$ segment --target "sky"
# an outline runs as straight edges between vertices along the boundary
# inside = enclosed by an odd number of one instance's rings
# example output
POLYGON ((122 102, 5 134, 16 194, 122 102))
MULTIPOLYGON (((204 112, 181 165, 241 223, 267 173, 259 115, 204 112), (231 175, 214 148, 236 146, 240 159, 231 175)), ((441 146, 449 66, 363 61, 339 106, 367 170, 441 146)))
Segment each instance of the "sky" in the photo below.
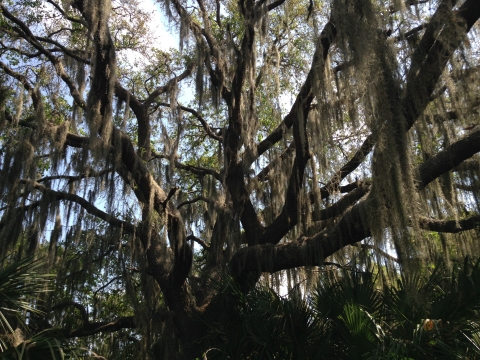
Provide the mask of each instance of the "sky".
POLYGON ((142 0, 141 5, 142 9, 152 13, 152 17, 151 21, 150 28, 154 30, 155 36, 158 39, 159 43, 157 46, 163 50, 167 50, 173 47, 174 48, 178 49, 179 44, 178 37, 174 36, 167 30, 168 24, 168 20, 162 12, 157 2, 153 0, 142 0))

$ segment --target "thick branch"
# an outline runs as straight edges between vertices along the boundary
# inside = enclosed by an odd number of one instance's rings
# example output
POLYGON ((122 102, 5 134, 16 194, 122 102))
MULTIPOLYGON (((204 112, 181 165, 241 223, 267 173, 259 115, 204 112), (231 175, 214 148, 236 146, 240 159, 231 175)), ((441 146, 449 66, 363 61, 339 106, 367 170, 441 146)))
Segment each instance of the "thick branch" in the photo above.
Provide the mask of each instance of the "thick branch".
POLYGON ((419 167, 417 185, 418 189, 423 189, 431 182, 437 178, 442 174, 460 165, 465 160, 471 157, 478 152, 480 152, 480 128, 472 132, 467 136, 456 142, 426 161, 419 167))
MULTIPOLYGON (((406 94, 402 101, 403 113, 409 129, 423 112, 431 99, 431 95, 446 64, 450 57, 464 39, 465 33, 469 31, 480 15, 480 4, 473 0, 468 0, 460 7, 459 11, 450 14, 458 20, 465 22, 466 31, 460 31, 456 22, 446 14, 453 5, 453 0, 444 0, 429 23, 420 43, 415 52, 407 80, 406 94)), ((334 189, 337 184, 360 165, 375 145, 375 140, 371 134, 364 142, 361 147, 353 157, 333 178, 323 189, 328 191, 330 187, 334 189)))
POLYGON ((200 245, 201 245, 204 250, 209 250, 210 248, 208 244, 204 241, 200 239, 193 235, 188 235, 186 239, 188 241, 192 240, 200 245))
POLYGON ((352 191, 348 194, 343 197, 337 202, 329 207, 325 209, 320 210, 319 214, 313 213, 312 217, 313 221, 317 221, 326 220, 340 215, 344 212, 357 201, 367 194, 370 189, 369 184, 365 184, 359 187, 352 191))
MULTIPOLYGON (((323 231, 309 238, 304 237, 286 244, 277 245, 269 244, 253 246, 239 250, 232 259, 231 264, 232 273, 238 278, 242 278, 247 272, 272 272, 302 266, 317 266, 322 264, 324 259, 347 245, 351 245, 371 236, 370 225, 374 202, 368 197, 347 211, 335 226, 331 229, 323 231)), ((442 174, 451 170, 480 150, 480 129, 451 145, 422 164, 417 170, 419 188, 422 188, 442 174)), ((420 219, 420 227, 424 229, 434 231, 457 232, 478 227, 479 216, 477 215, 457 222, 453 220, 444 221, 427 219, 420 219)))
POLYGON ((419 218, 419 225, 422 229, 430 231, 449 233, 457 233, 468 230, 476 229, 480 227, 480 215, 475 215, 459 220, 440 220, 425 218, 419 218))
MULTIPOLYGON (((318 71, 318 67, 319 63, 324 62, 327 56, 331 44, 336 34, 336 30, 334 25, 332 22, 328 22, 324 28, 320 36, 320 44, 317 48, 310 70, 304 83, 301 88, 293 105, 289 113, 285 117, 282 122, 273 132, 257 145, 257 156, 261 155, 268 150, 275 144, 282 139, 286 129, 289 129, 292 125, 301 105, 305 103, 305 99, 310 96, 316 75, 315 72, 318 71)), ((249 165, 256 159, 252 159, 252 161, 249 165)))

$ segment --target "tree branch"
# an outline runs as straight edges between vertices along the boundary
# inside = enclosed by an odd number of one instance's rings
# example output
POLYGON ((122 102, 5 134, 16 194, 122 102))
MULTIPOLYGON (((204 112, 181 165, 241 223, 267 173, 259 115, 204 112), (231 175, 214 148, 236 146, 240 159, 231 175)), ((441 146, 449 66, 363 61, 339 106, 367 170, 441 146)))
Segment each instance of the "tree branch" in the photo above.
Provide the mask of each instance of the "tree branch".
POLYGON ((473 215, 466 218, 458 220, 441 220, 426 218, 423 217, 419 219, 419 225, 422 229, 430 231, 446 233, 457 233, 468 230, 477 229, 480 227, 480 215, 473 215))
POLYGON ((192 165, 187 165, 183 164, 176 160, 175 159, 174 165, 178 168, 192 173, 201 176, 207 175, 211 175, 216 179, 220 181, 221 181, 221 178, 219 173, 212 169, 200 167, 192 165))
POLYGON ((200 239, 192 234, 192 235, 187 236, 186 241, 192 240, 200 245, 201 245, 204 250, 210 250, 210 246, 204 241, 200 239))
POLYGON ((19 183, 24 184, 43 193, 49 197, 53 201, 65 200, 70 201, 76 203, 81 206, 89 213, 103 220, 108 223, 112 226, 119 228, 126 232, 131 234, 135 233, 135 227, 131 224, 125 221, 116 218, 106 213, 94 206, 94 205, 83 198, 75 194, 68 193, 56 191, 49 188, 35 181, 31 180, 19 180, 19 183))
POLYGON ((0 5, 0 8, 4 16, 19 26, 19 28, 13 27, 16 33, 26 40, 34 47, 44 55, 53 64, 55 69, 57 73, 60 77, 65 83, 67 85, 74 100, 77 105, 85 109, 85 104, 82 97, 71 78, 67 75, 65 71, 61 60, 53 55, 51 52, 46 49, 37 41, 35 37, 31 32, 27 25, 8 11, 8 10, 4 5, 0 5))
POLYGON ((133 329, 137 328, 135 321, 134 316, 128 316, 124 317, 120 317, 115 320, 111 321, 97 322, 89 323, 81 328, 71 331, 65 332, 65 336, 69 338, 78 337, 84 337, 93 335, 102 332, 104 333, 109 332, 114 332, 118 331, 122 329, 133 329))
MULTIPOLYGON (((233 275, 240 279, 248 272, 273 272, 301 266, 318 266, 322 264, 325 258, 333 254, 347 245, 351 245, 371 236, 370 225, 372 213, 371 209, 373 205, 371 200, 368 196, 366 199, 354 206, 342 216, 333 228, 325 230, 311 237, 303 237, 297 240, 284 244, 268 244, 252 246, 240 249, 234 256, 230 263, 233 275)), ((451 145, 425 162, 417 168, 417 187, 421 189, 440 175, 451 170, 480 150, 480 130, 476 130, 468 136, 451 145)), ((451 220, 445 221, 426 219, 420 219, 419 223, 421 228, 432 231, 458 232, 475 228, 479 226, 480 216, 476 215, 460 221, 451 220)))
POLYGON ((52 307, 48 312, 50 312, 63 309, 67 307, 73 307, 77 309, 80 312, 82 320, 84 326, 90 323, 89 322, 88 314, 85 308, 82 304, 74 302, 75 301, 66 300, 52 307))
POLYGON ((318 214, 314 212, 312 215, 312 221, 321 221, 336 217, 343 213, 351 206, 357 201, 359 200, 368 193, 371 187, 370 184, 364 184, 347 194, 334 204, 327 208, 321 210, 318 214))
POLYGON ((184 206, 190 204, 200 201, 208 202, 212 202, 212 200, 202 196, 200 196, 193 198, 194 199, 184 201, 177 205, 177 209, 179 209, 184 206))
POLYGON ((80 175, 74 176, 60 175, 43 177, 43 178, 37 180, 38 183, 46 182, 54 180, 61 180, 59 179, 68 180, 69 184, 82 179, 88 178, 99 177, 113 171, 112 167, 111 169, 106 169, 99 172, 91 171, 87 171, 80 175))
POLYGON ((471 157, 478 152, 480 152, 480 129, 478 129, 473 131, 467 136, 454 143, 426 161, 418 168, 417 187, 420 190, 424 189, 428 184, 437 178, 442 174, 458 166, 465 160, 471 157))
MULTIPOLYGON (((326 59, 330 46, 333 41, 336 34, 336 29, 333 23, 330 20, 325 26, 320 36, 319 42, 321 45, 317 47, 311 67, 306 79, 300 90, 294 103, 289 113, 285 117, 280 125, 262 141, 257 146, 257 158, 268 150, 275 144, 283 138, 285 131, 291 127, 298 112, 301 105, 306 103, 305 99, 311 95, 312 88, 317 68, 321 62, 323 63, 326 59)), ((244 167, 248 168, 255 159, 253 159, 244 167)))
POLYGON ((195 68, 195 65, 192 61, 187 67, 182 74, 169 80, 166 84, 160 87, 159 87, 152 92, 143 103, 144 107, 148 107, 154 102, 155 98, 164 93, 169 91, 175 84, 181 81, 191 75, 191 74, 195 68))
MULTIPOLYGON (((208 136, 218 141, 222 141, 222 136, 216 135, 211 129, 211 128, 204 118, 195 110, 184 106, 179 105, 178 107, 182 110, 190 113, 191 114, 200 121, 201 124, 205 131, 207 132, 208 136)), ((161 102, 157 104, 160 106, 168 107, 172 106, 168 103, 161 102)))

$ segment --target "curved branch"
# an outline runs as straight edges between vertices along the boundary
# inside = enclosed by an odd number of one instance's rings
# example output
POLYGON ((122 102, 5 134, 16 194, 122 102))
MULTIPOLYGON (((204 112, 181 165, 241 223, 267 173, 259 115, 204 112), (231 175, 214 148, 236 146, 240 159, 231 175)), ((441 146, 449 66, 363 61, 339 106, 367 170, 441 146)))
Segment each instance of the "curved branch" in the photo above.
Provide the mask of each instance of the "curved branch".
POLYGON ((51 312, 56 310, 63 309, 67 307, 73 307, 77 309, 80 312, 83 323, 84 326, 89 323, 88 313, 83 305, 75 302, 73 301, 67 300, 55 305, 48 311, 46 312, 51 312))
POLYGON ((203 240, 200 239, 192 234, 192 235, 187 236, 186 241, 192 240, 200 245, 205 250, 210 250, 210 246, 203 240))
POLYGON ((191 74, 195 68, 195 64, 191 62, 187 67, 182 74, 169 80, 165 85, 157 88, 153 91, 143 103, 144 107, 149 107, 155 99, 155 98, 164 93, 169 91, 175 84, 181 81, 191 75, 191 74))
POLYGON ((221 177, 219 173, 212 169, 205 168, 192 165, 186 165, 181 163, 176 160, 175 159, 174 165, 178 168, 192 173, 201 176, 208 175, 212 175, 216 179, 220 181, 221 181, 221 177))
POLYGON ((184 206, 190 204, 200 201, 209 202, 213 202, 212 200, 202 196, 199 196, 195 198, 190 200, 184 201, 177 205, 177 209, 179 209, 184 206))
MULTIPOLYGON (((211 129, 211 128, 204 118, 195 110, 184 106, 179 105, 178 107, 182 110, 188 112, 198 119, 205 130, 210 137, 218 141, 222 141, 222 136, 216 135, 211 129)), ((167 103, 162 102, 157 104, 160 106, 168 107, 172 106, 168 103, 167 103)))
MULTIPOLYGON (((52 39, 43 37, 35 37, 36 39, 40 41, 49 43, 56 46, 59 49, 65 54, 74 59, 78 61, 86 64, 91 65, 91 62, 87 59, 81 57, 74 53, 73 50, 67 48, 58 42, 52 39)), ((48 50, 51 51, 60 51, 56 49, 52 49, 54 50, 48 50)))
POLYGON ((56 191, 49 188, 35 181, 31 180, 19 180, 19 183, 27 185, 47 195, 55 201, 64 200, 70 201, 76 203, 86 210, 89 213, 103 220, 108 223, 112 226, 119 228, 126 232, 131 234, 135 233, 135 226, 125 221, 116 218, 108 214, 94 206, 94 205, 83 198, 75 194, 68 193, 56 191))
POLYGON ((79 18, 75 18, 68 16, 60 6, 52 0, 47 0, 47 2, 51 4, 68 20, 72 22, 75 22, 83 25, 87 28, 87 24, 83 19, 79 18))

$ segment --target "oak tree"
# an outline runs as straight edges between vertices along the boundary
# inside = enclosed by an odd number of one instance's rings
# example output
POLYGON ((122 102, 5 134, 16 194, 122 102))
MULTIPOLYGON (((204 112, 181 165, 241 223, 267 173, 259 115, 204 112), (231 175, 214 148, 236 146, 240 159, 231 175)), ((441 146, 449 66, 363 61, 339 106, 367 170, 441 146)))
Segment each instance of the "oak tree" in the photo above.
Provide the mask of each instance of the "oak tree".
POLYGON ((228 321, 228 304, 219 285, 227 276, 233 278, 245 294, 262 281, 280 289, 304 280, 306 288, 316 274, 315 269, 373 256, 386 273, 417 268, 440 256, 448 262, 478 252, 480 162, 476 152, 480 152, 478 26, 480 2, 473 0, 332 0, 328 1, 252 0, 159 0, 163 15, 154 19, 136 0, 4 0, 0 6, 0 132, 1 256, 45 256, 56 275, 56 289, 41 306, 47 317, 29 322, 40 330, 54 324, 65 338, 88 338, 88 348, 102 355, 189 358, 202 355, 206 323, 228 321), (179 50, 161 48, 162 39, 154 40, 153 22, 162 22, 178 36, 179 50), (101 334, 114 333, 108 342, 101 334))

